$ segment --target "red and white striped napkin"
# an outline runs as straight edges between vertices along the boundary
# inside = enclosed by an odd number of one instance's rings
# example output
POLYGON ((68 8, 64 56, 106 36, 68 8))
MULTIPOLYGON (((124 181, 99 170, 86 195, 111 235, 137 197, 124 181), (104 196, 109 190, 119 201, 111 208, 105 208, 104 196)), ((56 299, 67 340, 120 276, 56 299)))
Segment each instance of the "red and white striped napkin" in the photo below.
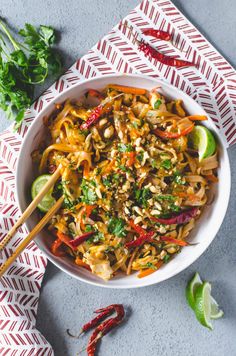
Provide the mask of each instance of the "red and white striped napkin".
MULTIPOLYGON (((24 123, 17 133, 13 132, 12 127, 0 135, 0 238, 4 237, 6 233, 13 225, 19 215, 18 208, 14 198, 15 190, 15 172, 17 157, 24 137, 31 122, 43 107, 67 87, 75 84, 84 79, 118 72, 139 73, 162 78, 179 88, 194 98, 207 112, 222 136, 227 147, 236 142, 236 72, 231 66, 181 13, 169 0, 145 0, 126 17, 128 24, 133 26, 134 30, 141 34, 141 30, 149 27, 167 30, 173 34, 174 44, 183 50, 183 55, 169 43, 149 38, 149 43, 167 55, 179 55, 198 64, 199 69, 193 67, 177 69, 173 67, 168 67, 144 56, 133 42, 129 31, 119 24, 106 36, 101 40, 83 57, 76 62, 58 81, 42 94, 27 113, 24 123)), ((33 242, 29 246, 0 281, 0 354, 12 356, 41 355, 53 355, 53 350, 47 341, 35 328, 39 292, 46 266, 46 259, 33 242)), ((5 251, 0 253, 1 264, 25 236, 27 232, 23 226, 5 251)))

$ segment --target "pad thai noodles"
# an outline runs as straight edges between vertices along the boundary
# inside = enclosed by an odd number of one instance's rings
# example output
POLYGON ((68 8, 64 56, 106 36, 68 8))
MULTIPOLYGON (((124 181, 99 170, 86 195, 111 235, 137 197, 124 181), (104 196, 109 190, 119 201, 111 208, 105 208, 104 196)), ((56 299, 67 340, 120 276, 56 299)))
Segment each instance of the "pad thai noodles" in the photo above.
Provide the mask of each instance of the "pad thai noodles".
POLYGON ((139 278, 145 277, 159 269, 162 265, 168 262, 185 246, 191 245, 187 239, 208 200, 210 186, 217 181, 217 148, 200 158, 199 153, 193 143, 193 132, 207 117, 200 115, 187 116, 182 100, 169 100, 162 95, 160 87, 149 91, 144 89, 121 86, 112 84, 100 91, 91 89, 77 101, 68 100, 61 104, 56 104, 54 112, 43 121, 48 130, 48 137, 32 155, 33 160, 38 168, 39 175, 52 174, 60 164, 61 177, 50 192, 52 203, 62 195, 65 197, 63 205, 47 226, 54 239, 50 249, 59 259, 69 255, 79 267, 87 269, 107 281, 119 273, 128 275, 136 271, 139 278))

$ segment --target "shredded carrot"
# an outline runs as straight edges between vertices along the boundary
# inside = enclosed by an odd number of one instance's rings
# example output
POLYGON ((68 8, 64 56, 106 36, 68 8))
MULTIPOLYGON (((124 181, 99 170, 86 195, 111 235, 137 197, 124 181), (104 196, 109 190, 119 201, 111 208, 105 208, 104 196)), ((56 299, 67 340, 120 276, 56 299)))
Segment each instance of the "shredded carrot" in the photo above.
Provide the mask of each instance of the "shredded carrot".
POLYGON ((164 241, 168 243, 171 243, 175 244, 179 246, 187 246, 188 244, 189 243, 183 240, 176 239, 168 236, 160 236, 160 238, 163 242, 164 241))
POLYGON ((89 175, 90 169, 89 165, 87 161, 84 161, 83 164, 83 178, 87 179, 89 175))
POLYGON ((133 165, 135 161, 135 156, 136 154, 133 150, 132 152, 128 152, 127 155, 128 155, 127 166, 129 167, 133 166, 133 165))
POLYGON ((59 249, 61 246, 63 242, 62 242, 59 238, 55 240, 52 245, 51 248, 52 253, 56 256, 60 257, 66 254, 64 252, 59 250, 59 249))
POLYGON ((200 198, 194 194, 190 194, 185 192, 175 192, 177 193, 172 194, 181 198, 185 198, 193 202, 201 200, 200 199, 200 198))
POLYGON ((203 115, 192 115, 190 116, 184 117, 192 121, 203 121, 208 120, 207 116, 203 115))
POLYGON ((75 260, 75 263, 81 267, 82 267, 90 271, 91 271, 91 268, 86 263, 82 261, 82 259, 77 256, 75 260))
POLYGON ((218 183, 219 180, 218 179, 215 175, 211 174, 212 175, 206 175, 207 180, 210 181, 214 183, 218 183))
POLYGON ((57 232, 57 236, 61 242, 65 244, 71 248, 70 242, 71 238, 67 235, 59 231, 57 232))
POLYGON ((113 168, 115 164, 115 160, 114 159, 110 161, 107 166, 105 166, 102 173, 105 174, 111 173, 110 172, 113 168))
POLYGON ((96 208, 96 205, 86 205, 85 208, 86 214, 86 218, 87 218, 91 215, 92 211, 96 208))
POLYGON ((127 86, 123 86, 114 84, 110 84, 109 83, 108 88, 119 91, 129 94, 140 95, 144 95, 146 94, 146 90, 144 89, 132 87, 127 86))
POLYGON ((149 268, 144 270, 141 270, 139 274, 138 273, 138 278, 142 278, 147 276, 155 272, 163 265, 163 261, 158 261, 155 265, 156 269, 149 268))

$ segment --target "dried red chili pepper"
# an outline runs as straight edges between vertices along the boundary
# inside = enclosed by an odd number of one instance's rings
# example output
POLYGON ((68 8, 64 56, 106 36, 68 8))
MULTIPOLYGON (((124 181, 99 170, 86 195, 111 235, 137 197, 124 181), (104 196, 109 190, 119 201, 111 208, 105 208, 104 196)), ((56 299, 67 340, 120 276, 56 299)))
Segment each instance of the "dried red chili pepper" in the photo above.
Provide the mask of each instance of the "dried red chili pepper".
POLYGON ((76 237, 74 238, 76 239, 70 240, 70 242, 69 243, 72 248, 74 248, 78 246, 88 239, 89 237, 95 233, 95 231, 92 231, 88 232, 80 236, 76 237))
POLYGON ((152 238, 155 233, 156 232, 151 231, 147 233, 143 235, 143 234, 139 236, 136 240, 131 241, 125 244, 125 247, 129 248, 133 247, 137 247, 142 245, 146 242, 152 242, 153 240, 152 238))
POLYGON ((125 315, 125 313, 123 305, 119 304, 114 304, 104 308, 100 309, 95 312, 98 312, 103 313, 108 310, 111 310, 112 312, 116 311, 117 315, 118 316, 106 320, 97 327, 91 336, 89 342, 87 349, 87 355, 90 356, 94 356, 95 354, 96 348, 98 341, 112 329, 121 323, 125 315))
POLYGON ((173 224, 183 224, 188 222, 194 217, 195 217, 198 211, 198 208, 195 207, 179 213, 174 215, 171 216, 173 217, 167 218, 159 218, 151 217, 151 220, 158 222, 162 224, 170 225, 173 224))
POLYGON ((194 66, 196 65, 192 62, 175 58, 176 57, 171 57, 163 54, 151 46, 147 43, 142 40, 143 41, 138 41, 139 43, 138 47, 140 51, 141 51, 146 55, 144 56, 149 56, 152 58, 157 60, 161 63, 166 65, 171 66, 178 68, 185 67, 194 66))
POLYGON ((87 323, 83 325, 79 334, 78 336, 71 334, 70 330, 68 328, 67 331, 68 335, 75 338, 79 338, 83 333, 90 330, 95 327, 99 325, 99 323, 114 312, 114 309, 110 308, 104 308, 104 310, 102 312, 97 310, 95 313, 100 313, 97 316, 87 323))
POLYGON ((122 96, 123 94, 124 93, 120 94, 119 94, 105 102, 99 105, 91 111, 90 115, 86 121, 80 127, 81 130, 83 130, 87 129, 98 121, 102 115, 108 112, 112 109, 112 107, 111 103, 118 97, 122 96))
POLYGON ((141 32, 144 34, 144 35, 154 37, 154 38, 166 41, 170 41, 171 40, 171 36, 167 31, 159 30, 151 28, 150 29, 146 29, 141 32))
MULTIPOLYGON (((143 40, 138 40, 136 35, 133 34, 133 28, 128 26, 126 21, 124 25, 124 27, 129 29, 134 37, 136 43, 138 43, 138 49, 144 53, 145 55, 157 60, 161 63, 166 65, 171 66, 178 68, 184 67, 195 66, 195 64, 191 62, 185 60, 177 59, 178 58, 168 56, 163 54, 154 48, 143 40)), ((167 40, 169 40, 170 39, 169 34, 164 31, 162 32, 157 32, 160 30, 149 29, 147 33, 143 33, 146 35, 154 35, 155 38, 163 39, 168 38, 167 40)))

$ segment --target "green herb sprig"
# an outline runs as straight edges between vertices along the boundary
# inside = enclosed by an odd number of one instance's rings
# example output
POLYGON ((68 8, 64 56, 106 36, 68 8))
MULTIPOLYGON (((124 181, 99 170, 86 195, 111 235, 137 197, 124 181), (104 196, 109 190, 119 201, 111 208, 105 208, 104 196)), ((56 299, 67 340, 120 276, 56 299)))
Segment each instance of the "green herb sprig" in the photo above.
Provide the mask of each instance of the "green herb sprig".
POLYGON ((30 24, 25 24, 25 28, 20 30, 19 33, 23 40, 22 42, 17 41, 13 36, 7 26, 0 20, 0 108, 6 112, 7 118, 15 120, 15 128, 17 129, 21 124, 26 110, 32 103, 35 84, 36 85, 43 83, 49 74, 58 74, 61 70, 61 61, 58 54, 52 48, 56 41, 55 30, 51 27, 42 25, 36 28, 30 24))

